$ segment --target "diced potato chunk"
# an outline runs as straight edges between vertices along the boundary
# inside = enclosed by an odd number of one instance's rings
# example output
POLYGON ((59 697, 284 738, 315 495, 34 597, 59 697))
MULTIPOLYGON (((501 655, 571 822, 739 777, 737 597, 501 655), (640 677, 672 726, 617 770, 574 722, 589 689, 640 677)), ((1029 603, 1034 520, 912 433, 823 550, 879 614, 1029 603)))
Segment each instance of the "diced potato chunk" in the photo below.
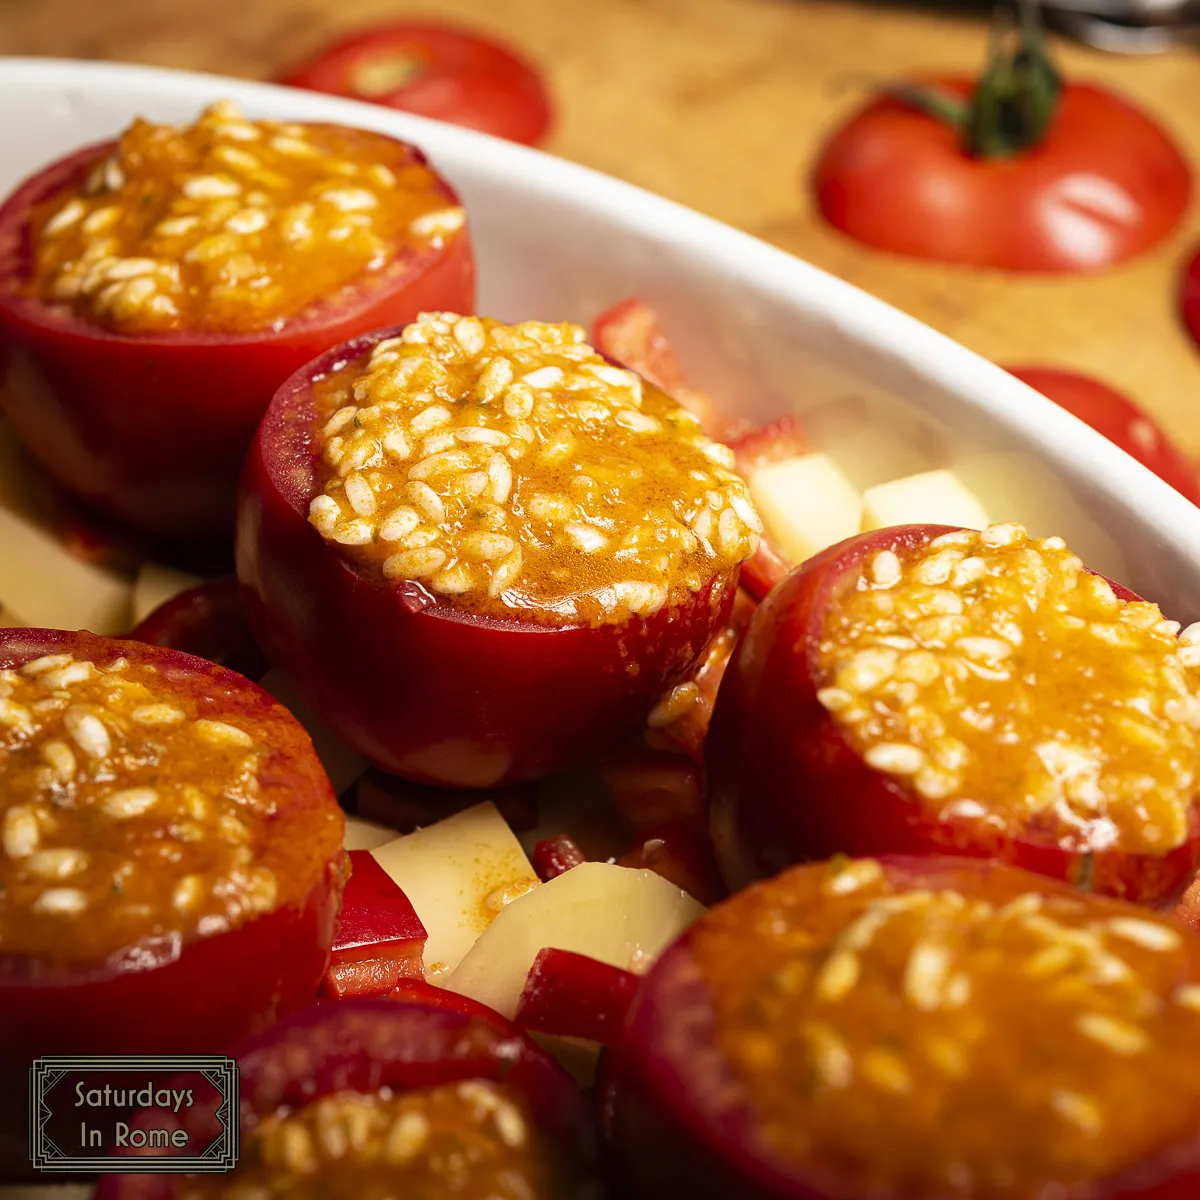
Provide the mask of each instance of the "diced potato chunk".
POLYGON ((447 988, 486 1003, 507 1016, 514 1017, 525 980, 539 950, 549 947, 571 950, 624 969, 645 971, 664 948, 705 911, 694 899, 652 871, 631 869, 604 863, 586 863, 569 870, 509 905, 491 924, 447 981, 447 988))
POLYGON ((931 469, 934 464, 929 454, 893 429, 881 424, 865 424, 852 431, 823 444, 821 448, 834 462, 853 487, 863 492, 885 482, 931 469))
MULTIPOLYGON (((872 488, 864 494, 861 528, 863 532, 900 525, 915 524, 939 524, 982 529, 989 523, 989 515, 980 500, 952 470, 940 469, 899 478, 872 488)), ((991 519, 1015 519, 1006 514, 991 519)))
POLYGON ((816 453, 768 464, 756 469, 749 480, 751 493, 774 547, 789 561, 800 563, 825 548, 858 532, 862 508, 861 497, 839 466, 825 453, 816 453))
POLYGON ((492 802, 485 802, 372 850, 374 857, 407 895, 427 931, 424 961, 427 979, 439 983, 455 969, 483 932, 506 911, 504 901, 541 887, 519 842, 492 802))

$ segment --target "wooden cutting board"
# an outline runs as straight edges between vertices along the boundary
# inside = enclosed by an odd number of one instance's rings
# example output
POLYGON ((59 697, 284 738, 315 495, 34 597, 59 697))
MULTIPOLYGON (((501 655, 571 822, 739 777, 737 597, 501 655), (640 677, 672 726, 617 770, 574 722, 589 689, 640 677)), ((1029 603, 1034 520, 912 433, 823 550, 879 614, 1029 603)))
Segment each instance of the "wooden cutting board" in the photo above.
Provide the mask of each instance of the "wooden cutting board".
MULTIPOLYGON (((0 52, 119 59, 268 79, 344 32, 380 21, 420 14, 459 19, 504 36, 547 67, 561 117, 548 149, 671 197, 765 238, 901 307, 997 361, 1042 363, 1088 370, 1125 389, 1157 414, 1189 449, 1200 454, 1200 357, 1178 321, 1175 298, 1182 255, 1200 240, 1200 203, 1177 235, 1150 256, 1102 275, 1067 278, 1037 278, 919 264, 863 250, 824 226, 813 210, 805 180, 824 132, 861 100, 865 78, 893 78, 921 68, 974 69, 984 58, 985 20, 897 8, 798 0, 456 0, 402 4, 381 0, 136 0, 107 4, 84 0, 0 0, 0 52)), ((1162 117, 1195 163, 1200 164, 1200 54, 1185 49, 1150 58, 1125 58, 1055 42, 1058 63, 1070 77, 1103 80, 1162 117)))

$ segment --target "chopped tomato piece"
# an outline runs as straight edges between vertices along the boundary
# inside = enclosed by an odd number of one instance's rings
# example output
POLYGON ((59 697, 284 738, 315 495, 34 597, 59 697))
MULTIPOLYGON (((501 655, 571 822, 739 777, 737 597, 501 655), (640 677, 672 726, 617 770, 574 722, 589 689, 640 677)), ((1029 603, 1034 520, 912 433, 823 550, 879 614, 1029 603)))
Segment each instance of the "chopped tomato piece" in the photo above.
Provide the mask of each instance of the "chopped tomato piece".
POLYGON ((484 35, 441 23, 410 21, 364 30, 325 50, 280 81, 287 85, 373 102, 532 145, 543 141, 551 123, 551 103, 544 83, 536 68, 509 48, 484 35))
POLYGON ((422 958, 427 933, 407 896, 367 850, 349 851, 351 874, 344 894, 338 929, 324 986, 330 994, 342 997, 349 995, 382 995, 392 990, 402 976, 423 976, 422 958))
POLYGON ((729 440, 736 430, 721 414, 710 397, 689 387, 683 371, 663 330, 657 312, 640 299, 631 298, 619 303, 596 318, 593 324, 593 342, 601 353, 632 370, 670 395, 699 419, 707 433, 721 440, 729 440))
POLYGON ((515 1019, 519 1026, 539 1033, 578 1038, 609 1044, 618 1034, 639 982, 638 977, 632 973, 572 951, 547 948, 539 952, 530 970, 519 1002, 515 1019))
POLYGON ((564 834, 539 841, 535 846, 532 858, 532 865, 539 878, 545 882, 587 861, 587 857, 571 837, 564 834))

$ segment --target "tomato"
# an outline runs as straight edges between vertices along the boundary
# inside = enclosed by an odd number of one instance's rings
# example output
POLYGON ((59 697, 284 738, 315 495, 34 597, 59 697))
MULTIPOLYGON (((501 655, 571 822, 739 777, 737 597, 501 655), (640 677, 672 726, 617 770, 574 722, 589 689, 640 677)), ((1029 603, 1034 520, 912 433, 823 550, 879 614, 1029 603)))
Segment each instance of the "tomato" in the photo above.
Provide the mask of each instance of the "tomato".
POLYGON ((407 896, 367 849, 348 852, 351 873, 343 897, 337 933, 323 987, 326 993, 337 997, 382 995, 391 992, 402 977, 424 977, 423 955, 427 932, 407 896))
POLYGON ((258 857, 272 862, 279 884, 275 908, 229 929, 224 922, 205 936, 148 938, 98 962, 62 962, 0 952, 0 1105, 4 1135, 17 1138, 21 1162, 25 1161, 28 1065, 33 1057, 46 1054, 166 1054, 219 1052, 232 1040, 264 1027, 279 1015, 312 1000, 330 955, 345 875, 342 835, 344 819, 307 735, 291 715, 255 685, 228 670, 177 651, 79 633, 28 629, 4 631, 0 638, 0 672, 48 655, 72 654, 76 660, 108 665, 121 656, 134 666, 151 666, 168 696, 194 697, 208 717, 268 730, 269 746, 258 767, 260 794, 276 810, 258 857))
MULTIPOLYGON (((1174 142, 1155 120, 1099 86, 1066 85, 1043 140, 1008 157, 979 157, 963 150, 956 130, 910 104, 891 97, 874 99, 829 137, 814 168, 813 183, 819 208, 828 221, 864 245, 903 255, 1013 271, 1036 272, 1079 272, 1107 268, 1148 250, 1175 229, 1191 201, 1191 171, 1174 142)), ((955 97, 967 98, 974 84, 963 77, 944 77, 932 82, 955 97)))
MULTIPOLYGON (((119 334, 43 303, 23 290, 31 268, 27 227, 33 208, 81 179, 114 149, 115 142, 87 148, 53 163, 22 184, 0 210, 0 407, 44 469, 72 494, 143 533, 171 541, 220 541, 230 536, 237 480, 248 444, 274 390, 292 372, 329 347, 367 330, 407 319, 426 309, 471 309, 474 296, 473 256, 468 231, 399 256, 391 270, 348 293, 316 316, 285 321, 280 327, 242 334, 180 330, 154 335, 119 334)), ((414 164, 425 162, 419 151, 396 142, 397 157, 414 164)), ((449 206, 459 202, 450 186, 436 181, 449 206)))
POLYGON ((1200 482, 1194 469, 1157 422, 1122 393, 1098 380, 1066 369, 1035 367, 1005 367, 1009 372, 1082 420, 1140 462, 1194 503, 1200 503, 1200 482))
POLYGON ((540 950, 531 967, 519 1001, 515 1021, 521 1027, 544 1034, 578 1038, 608 1044, 616 1038, 639 983, 638 977, 630 972, 575 952, 552 948, 540 950))
POLYGON ((572 838, 564 833, 540 840, 535 845, 531 859, 531 863, 540 880, 546 882, 587 861, 587 857, 572 838))
POLYGON ((258 680, 266 673, 268 665, 252 634, 242 604, 240 590, 236 577, 229 576, 202 583, 171 598, 150 613, 129 635, 132 640, 179 650, 227 667, 250 679, 258 680))
MULTIPOLYGON (((1154 825, 1143 809, 1111 807, 1111 824, 1063 829, 1047 810, 1008 808, 1007 793, 960 796, 958 776, 932 772, 927 791, 920 775, 893 773, 889 755, 869 762, 832 708, 843 694, 841 662, 858 663, 858 651, 838 650, 837 668, 823 666, 822 646, 839 613, 852 604, 878 553, 933 555, 929 542, 955 531, 935 526, 902 526, 857 536, 816 555, 791 573, 760 605, 733 659, 718 695, 706 749, 714 843, 725 880, 733 889, 796 862, 839 854, 956 853, 998 858, 1087 888, 1150 904, 1170 904, 1190 880, 1200 851, 1200 821, 1195 796, 1179 796, 1178 840, 1146 841, 1140 830, 1154 825)), ((964 765, 991 763, 1020 792, 1041 777, 1041 742, 1036 750, 1029 737, 1072 737, 1063 730, 1094 721, 1113 740, 1123 702, 1162 704, 1154 684, 1124 684, 1123 655, 1133 650, 1105 650, 1094 639, 1077 646, 1066 624, 1053 624, 1068 601, 1034 602, 1017 566, 1007 574, 994 566, 1003 582, 980 592, 948 592, 948 603, 1024 611, 1012 636, 1030 647, 1013 655, 1021 675, 1002 670, 982 677, 974 693, 958 677, 974 678, 950 648, 938 655, 937 631, 920 624, 916 591, 912 609, 898 610, 892 631, 906 649, 888 651, 878 642, 883 676, 860 686, 891 688, 903 654, 919 650, 927 693, 910 684, 915 697, 880 696, 881 712, 931 711, 944 732, 911 736, 937 754, 942 740, 964 765), (971 713, 1021 712, 1008 741, 992 741, 997 719, 958 718, 967 703, 971 713), (1046 664, 1057 646, 1066 669, 1046 664), (950 670, 954 685, 937 690, 950 670)), ((1071 613, 1093 612, 1076 590, 1071 613)), ((1156 756, 1142 747, 1141 764, 1152 774, 1156 756)), ((1111 585, 1117 600, 1137 600, 1126 588, 1111 585)), ((907 744, 910 735, 893 730, 893 738, 907 744)), ((979 553, 949 547, 946 554, 979 553)))
POLYGON ((551 103, 545 86, 535 67, 510 49, 487 37, 445 24, 414 21, 381 26, 356 34, 319 53, 315 58, 279 81, 286 85, 377 103, 531 145, 543 141, 551 123, 551 103))
POLYGON ((719 411, 711 397, 690 387, 674 351, 663 329, 657 312, 647 303, 635 297, 618 303, 598 316, 593 323, 592 338, 595 348, 614 361, 629 368, 660 388, 699 418, 706 432, 717 440, 731 440, 741 425, 728 421, 719 411))
MULTIPOLYGON (((416 993, 410 1000, 356 999, 315 1005, 230 1048, 238 1064, 242 1151, 259 1119, 281 1111, 296 1111, 332 1093, 401 1095, 476 1080, 498 1085, 504 1095, 519 1105, 533 1125, 566 1158, 568 1169, 588 1176, 595 1168, 595 1142, 584 1101, 573 1082, 550 1056, 505 1019, 430 1003, 416 993)), ((96 1194, 97 1200, 164 1200, 179 1195, 193 1180, 187 1176, 143 1175, 105 1175, 96 1194)), ((216 1131, 214 1113, 197 1105, 174 1116, 175 1127, 188 1130, 192 1144, 208 1145, 216 1131)), ((130 1126, 160 1126, 174 1115, 151 1110, 138 1115, 130 1126)), ((348 1173, 357 1164, 357 1150, 342 1151, 348 1173)))
MULTIPOLYGON (((789 415, 759 429, 753 430, 738 440, 733 447, 737 456, 738 472, 751 483, 755 471, 765 465, 801 456, 808 452, 807 438, 798 417, 789 415)), ((777 582, 785 576, 792 564, 771 544, 769 530, 764 532, 757 553, 744 565, 741 577, 742 586, 756 599, 761 600, 777 582)))
POLYGON ((896 858, 837 861, 794 868, 745 890, 703 915, 644 975, 604 1072, 603 1122, 619 1171, 618 1194, 640 1200, 679 1195, 702 1200, 845 1200, 849 1197, 1066 1196, 1104 1200, 1184 1200, 1200 1189, 1200 1090, 1189 1051, 1200 1025, 1200 939, 1164 917, 1015 869, 963 858, 896 858), (1102 960, 1077 949, 1086 942, 1102 960))
POLYGON ((721 572, 697 593, 644 617, 630 613, 609 623, 555 625, 541 619, 487 616, 440 599, 415 580, 387 583, 355 565, 307 520, 318 462, 313 448, 314 384, 337 364, 363 362, 372 345, 402 332, 390 328, 331 350, 288 380, 273 399, 247 460, 238 521, 237 566, 253 627, 263 647, 304 699, 348 746, 383 770, 420 782, 456 787, 492 787, 543 777, 601 753, 639 727, 663 690, 691 669, 734 602, 734 573, 721 572))
POLYGON ((1181 293, 1182 313, 1184 321, 1193 338, 1200 344, 1200 251, 1197 251, 1187 264, 1184 272, 1181 293))

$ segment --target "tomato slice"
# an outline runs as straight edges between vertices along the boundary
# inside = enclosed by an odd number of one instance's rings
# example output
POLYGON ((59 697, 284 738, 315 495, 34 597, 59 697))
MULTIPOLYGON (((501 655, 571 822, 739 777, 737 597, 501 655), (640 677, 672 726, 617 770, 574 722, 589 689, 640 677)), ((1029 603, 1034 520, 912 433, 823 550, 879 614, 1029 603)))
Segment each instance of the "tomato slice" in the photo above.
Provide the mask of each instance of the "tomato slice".
POLYGON ((1127 396, 1097 379, 1068 370, 1035 366, 1005 367, 1012 374, 1082 420, 1140 462, 1194 503, 1200 503, 1200 485, 1196 471, 1158 423, 1127 396))
POLYGON ((510 48, 480 34, 442 23, 405 22, 368 29, 332 46, 280 80, 286 85, 377 103, 534 146, 545 138, 552 120, 551 102, 543 80, 534 66, 510 48))

